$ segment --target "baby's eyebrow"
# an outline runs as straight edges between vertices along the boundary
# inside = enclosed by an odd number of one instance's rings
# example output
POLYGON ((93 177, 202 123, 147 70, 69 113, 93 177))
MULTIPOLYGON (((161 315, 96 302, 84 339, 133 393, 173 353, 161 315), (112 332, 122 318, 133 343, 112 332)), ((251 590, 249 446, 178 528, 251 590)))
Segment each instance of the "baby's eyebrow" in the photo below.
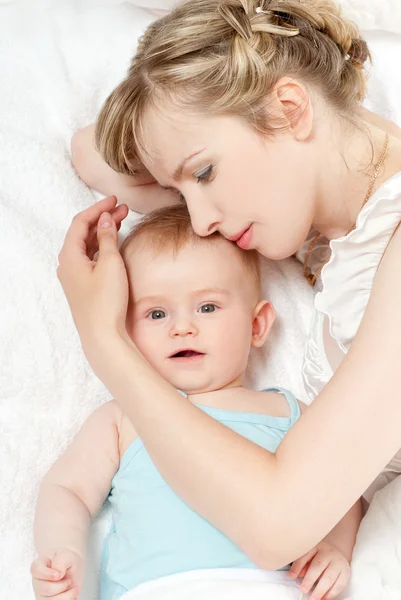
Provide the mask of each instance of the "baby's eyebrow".
MULTIPOLYGON (((202 288, 192 291, 191 294, 194 297, 203 296, 207 295, 212 296, 216 294, 223 295, 227 297, 231 296, 232 294, 230 291, 224 288, 202 288)), ((152 304, 156 305, 158 304, 162 304, 166 302, 166 297, 159 295, 152 295, 139 298, 134 302, 135 306, 139 306, 143 304, 152 304)))
POLYGON ((195 295, 212 295, 217 293, 223 295, 228 296, 232 295, 230 291, 224 288, 205 288, 207 289, 202 289, 196 290, 192 293, 195 295))
POLYGON ((147 296, 140 298, 133 303, 137 306, 143 304, 155 304, 162 303, 166 299, 161 296, 147 296))

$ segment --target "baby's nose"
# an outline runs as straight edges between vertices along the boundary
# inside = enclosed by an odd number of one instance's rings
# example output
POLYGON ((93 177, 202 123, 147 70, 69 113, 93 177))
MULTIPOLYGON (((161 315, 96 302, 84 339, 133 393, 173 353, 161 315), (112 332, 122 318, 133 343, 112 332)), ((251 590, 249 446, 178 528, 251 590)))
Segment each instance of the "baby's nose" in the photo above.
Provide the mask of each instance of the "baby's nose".
POLYGON ((197 335, 198 331, 196 326, 194 322, 190 319, 185 317, 180 318, 175 320, 171 329, 171 333, 172 337, 179 337, 192 336, 197 335))

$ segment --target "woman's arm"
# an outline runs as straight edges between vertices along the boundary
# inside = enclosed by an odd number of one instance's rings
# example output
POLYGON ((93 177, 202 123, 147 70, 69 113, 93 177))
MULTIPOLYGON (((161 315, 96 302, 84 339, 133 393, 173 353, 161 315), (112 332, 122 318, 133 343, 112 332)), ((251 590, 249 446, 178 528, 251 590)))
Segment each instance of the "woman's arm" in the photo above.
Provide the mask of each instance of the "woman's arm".
POLYGON ((260 566, 267 569, 276 569, 304 554, 326 536, 352 506, 401 445, 401 370, 399 366, 401 345, 401 232, 395 235, 379 269, 366 313, 352 347, 337 373, 309 409, 289 432, 274 456, 215 421, 186 400, 157 374, 140 354, 125 333, 125 318, 128 293, 124 266, 117 250, 117 231, 111 216, 105 215, 99 223, 99 263, 89 263, 82 246, 82 240, 88 239, 102 212, 114 210, 115 200, 107 199, 77 216, 67 235, 60 257, 59 277, 65 290, 89 362, 132 421, 162 475, 185 501, 227 535, 260 566))
POLYGON ((72 163, 80 178, 90 187, 105 195, 112 194, 116 196, 120 203, 124 203, 131 209, 140 213, 145 213, 165 205, 177 202, 177 194, 170 191, 162 189, 150 174, 136 177, 116 172, 104 161, 95 147, 94 139, 95 125, 92 124, 77 131, 72 138, 71 145, 72 163))

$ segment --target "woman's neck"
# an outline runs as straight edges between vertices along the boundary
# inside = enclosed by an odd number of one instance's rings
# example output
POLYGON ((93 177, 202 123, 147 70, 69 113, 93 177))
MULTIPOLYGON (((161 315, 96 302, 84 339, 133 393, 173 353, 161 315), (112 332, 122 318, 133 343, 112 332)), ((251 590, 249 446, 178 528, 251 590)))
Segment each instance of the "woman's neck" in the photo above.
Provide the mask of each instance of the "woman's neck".
MULTIPOLYGON (((326 146, 325 163, 320 175, 318 201, 313 225, 319 232, 330 240, 343 236, 349 231, 354 224, 365 200, 377 165, 383 153, 387 130, 363 122, 364 127, 339 142, 340 136, 334 136, 325 139, 333 139, 333 143, 326 146)), ((388 149, 384 163, 380 169, 371 194, 372 196, 382 184, 401 170, 401 130, 399 139, 390 134, 388 149)))

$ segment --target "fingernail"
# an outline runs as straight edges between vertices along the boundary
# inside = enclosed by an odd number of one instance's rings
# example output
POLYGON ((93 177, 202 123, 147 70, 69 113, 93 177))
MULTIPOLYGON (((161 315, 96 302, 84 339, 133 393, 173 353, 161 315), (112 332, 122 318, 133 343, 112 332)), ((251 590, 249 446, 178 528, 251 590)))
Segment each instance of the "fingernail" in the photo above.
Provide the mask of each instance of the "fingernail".
POLYGON ((109 214, 107 213, 102 213, 99 220, 99 226, 102 228, 106 228, 111 226, 111 218, 109 214))
POLYGON ((59 579, 60 577, 60 573, 56 571, 52 571, 52 573, 51 574, 54 579, 59 579))

